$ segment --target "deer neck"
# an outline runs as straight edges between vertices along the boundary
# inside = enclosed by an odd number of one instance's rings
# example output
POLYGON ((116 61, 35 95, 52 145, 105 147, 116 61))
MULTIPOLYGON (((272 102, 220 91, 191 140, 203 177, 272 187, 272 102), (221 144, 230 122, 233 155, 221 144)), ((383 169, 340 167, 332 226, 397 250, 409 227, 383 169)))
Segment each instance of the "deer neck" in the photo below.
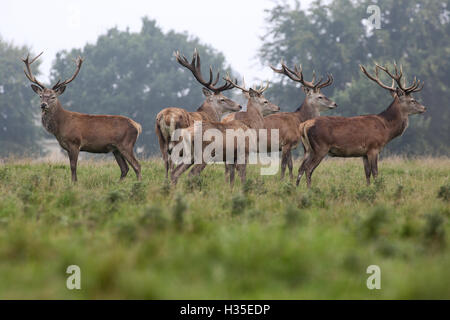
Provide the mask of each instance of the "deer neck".
POLYGON ((205 101, 197 110, 197 112, 202 113, 203 117, 207 120, 214 121, 220 121, 220 116, 221 116, 209 103, 205 101))
POLYGON ((408 115, 403 114, 400 109, 398 97, 396 97, 389 107, 384 111, 379 114, 379 115, 384 121, 389 132, 389 141, 393 139, 398 136, 402 135, 408 126, 408 115))
POLYGON ((62 107, 59 101, 56 102, 57 105, 53 108, 51 110, 47 110, 43 111, 41 117, 42 123, 44 127, 48 132, 54 134, 52 135, 58 136, 60 129, 60 124, 65 115, 67 111, 62 107))
POLYGON ((301 106, 294 112, 297 116, 301 122, 320 116, 320 112, 315 108, 311 105, 307 98, 305 98, 305 99, 301 106))
POLYGON ((258 108, 254 105, 254 102, 250 99, 247 104, 247 111, 245 112, 237 112, 235 116, 236 120, 242 120, 245 124, 251 128, 255 129, 259 129, 264 127, 264 122, 263 117, 261 113, 258 108))

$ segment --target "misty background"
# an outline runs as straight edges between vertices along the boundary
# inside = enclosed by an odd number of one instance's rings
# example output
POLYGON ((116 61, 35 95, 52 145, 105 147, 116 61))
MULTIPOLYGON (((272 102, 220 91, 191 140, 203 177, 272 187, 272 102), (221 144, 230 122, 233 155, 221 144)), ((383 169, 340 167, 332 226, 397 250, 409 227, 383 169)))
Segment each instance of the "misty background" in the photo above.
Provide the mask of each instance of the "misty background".
MULTIPOLYGON (((146 2, 134 1, 119 2, 97 1, 41 1, 38 6, 3 0, 0 18, 0 157, 44 154, 43 139, 55 139, 44 131, 40 122, 39 102, 23 72, 23 63, 20 59, 30 52, 32 56, 44 51, 43 56, 36 62, 33 70, 47 86, 70 76, 74 70, 73 58, 80 55, 85 59, 81 72, 59 99, 68 110, 97 114, 119 114, 129 116, 142 124, 144 131, 137 144, 143 155, 154 155, 160 153, 153 127, 155 116, 163 108, 173 106, 195 111, 203 101, 201 87, 187 70, 178 65, 173 57, 173 51, 179 50, 190 59, 195 48, 199 49, 204 72, 210 64, 223 75, 228 71, 237 76, 246 76, 247 86, 270 78, 271 84, 266 96, 284 111, 294 111, 305 98, 302 89, 284 76, 274 74, 268 66, 277 65, 282 58, 289 65, 302 64, 306 79, 310 80, 313 69, 319 75, 333 74, 335 82, 323 92, 338 103, 339 108, 326 114, 350 116, 382 112, 392 101, 390 94, 362 75, 357 64, 364 64, 372 72, 374 61, 392 66, 393 60, 403 64, 408 81, 416 77, 426 83, 424 89, 415 95, 428 109, 426 114, 410 117, 409 129, 387 146, 387 153, 418 155, 449 155, 449 89, 447 85, 450 81, 450 1, 385 0, 381 1, 345 0, 315 1, 226 1, 187 1, 146 2), (366 11, 370 4, 378 4, 381 14, 381 29, 374 29, 367 19, 372 15, 366 11)), ((225 94, 241 100, 238 90, 225 94)))

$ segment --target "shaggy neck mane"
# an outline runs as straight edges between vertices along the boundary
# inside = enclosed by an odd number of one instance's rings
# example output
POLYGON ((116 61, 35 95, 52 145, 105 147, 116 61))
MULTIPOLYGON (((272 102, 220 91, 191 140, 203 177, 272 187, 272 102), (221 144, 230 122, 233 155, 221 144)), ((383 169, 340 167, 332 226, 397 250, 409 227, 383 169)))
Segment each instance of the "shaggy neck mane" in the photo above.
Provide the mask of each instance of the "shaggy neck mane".
POLYGON ((205 101, 204 101, 202 105, 197 109, 197 112, 201 112, 206 114, 212 121, 220 121, 220 117, 218 113, 210 106, 210 104, 205 101))
POLYGON ((408 125, 408 117, 402 114, 399 108, 399 98, 396 96, 388 108, 378 115, 385 120, 387 126, 390 130, 390 140, 402 134, 406 129, 408 125))
POLYGON ((320 113, 315 110, 309 103, 306 97, 305 99, 301 105, 296 109, 295 113, 297 113, 300 120, 300 121, 304 122, 305 121, 316 117, 320 115, 320 113))

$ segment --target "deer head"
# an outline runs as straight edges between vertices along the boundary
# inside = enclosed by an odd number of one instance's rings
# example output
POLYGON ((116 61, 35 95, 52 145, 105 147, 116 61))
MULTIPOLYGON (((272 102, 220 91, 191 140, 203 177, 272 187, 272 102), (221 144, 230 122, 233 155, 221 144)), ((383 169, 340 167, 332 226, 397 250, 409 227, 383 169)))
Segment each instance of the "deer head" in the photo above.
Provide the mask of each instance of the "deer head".
POLYGON ((59 104, 58 96, 62 94, 66 90, 66 85, 73 81, 78 74, 80 70, 83 60, 80 56, 75 60, 76 64, 76 70, 72 77, 61 82, 60 80, 50 89, 45 87, 42 83, 38 81, 31 71, 31 64, 37 60, 41 56, 43 52, 40 53, 40 54, 30 61, 28 53, 26 58, 21 60, 25 63, 26 71, 24 68, 24 72, 27 78, 32 82, 31 87, 35 93, 36 93, 40 96, 41 104, 40 104, 42 112, 46 112, 54 110, 59 104))
POLYGON ((266 99, 263 94, 264 91, 267 90, 269 83, 267 82, 265 88, 262 84, 259 88, 252 89, 254 88, 247 89, 245 85, 245 81, 243 77, 242 86, 239 85, 228 76, 224 79, 234 87, 240 89, 245 97, 249 100, 249 102, 259 110, 263 117, 274 113, 280 111, 280 108, 266 99))
POLYGON ((406 79, 403 79, 403 84, 401 81, 403 74, 403 67, 398 68, 396 63, 394 62, 395 75, 393 74, 385 67, 375 64, 375 76, 370 75, 367 71, 364 66, 360 65, 361 71, 370 79, 375 82, 384 89, 388 90, 397 101, 397 105, 401 113, 405 115, 423 113, 426 111, 426 107, 421 104, 415 99, 413 98, 412 93, 422 90, 424 83, 420 86, 421 82, 414 78, 413 84, 407 88, 406 83, 406 79), (388 86, 380 81, 378 71, 380 70, 384 71, 392 80, 391 86, 388 86))
POLYGON ((281 61, 281 69, 278 69, 272 66, 269 66, 277 73, 284 74, 294 81, 302 84, 302 87, 306 95, 306 101, 311 105, 318 111, 324 111, 336 108, 337 104, 333 101, 324 95, 320 90, 325 87, 329 86, 333 83, 333 79, 332 75, 327 75, 327 80, 322 83, 323 77, 318 82, 314 83, 316 79, 315 71, 313 71, 313 77, 311 81, 306 81, 303 76, 302 70, 302 66, 294 65, 294 70, 287 67, 283 61, 281 61))
POLYGON ((209 68, 209 81, 205 81, 201 73, 201 60, 196 48, 193 55, 192 61, 189 63, 185 56, 180 54, 178 51, 174 54, 178 63, 192 72, 192 73, 198 82, 203 85, 203 93, 206 99, 205 102, 209 104, 216 112, 223 115, 228 112, 232 112, 239 111, 242 107, 237 103, 223 95, 222 92, 234 88, 231 84, 227 82, 223 85, 219 87, 215 87, 219 80, 219 72, 218 72, 215 80, 213 82, 213 74, 212 67, 209 68))

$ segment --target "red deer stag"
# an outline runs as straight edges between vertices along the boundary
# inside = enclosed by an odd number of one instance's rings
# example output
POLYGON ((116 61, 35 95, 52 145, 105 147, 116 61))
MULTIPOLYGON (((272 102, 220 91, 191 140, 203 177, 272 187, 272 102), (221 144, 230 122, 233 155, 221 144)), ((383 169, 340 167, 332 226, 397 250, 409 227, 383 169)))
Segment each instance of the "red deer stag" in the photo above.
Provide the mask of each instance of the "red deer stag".
POLYGON ((166 175, 166 179, 168 179, 169 171, 173 170, 169 152, 169 146, 172 134, 176 129, 186 128, 194 124, 194 121, 219 121, 224 114, 228 112, 239 111, 242 107, 232 100, 223 95, 222 92, 233 88, 233 86, 227 82, 220 87, 215 87, 219 80, 219 72, 214 82, 211 66, 209 72, 209 81, 204 80, 201 73, 201 66, 200 57, 196 49, 195 49, 191 63, 189 63, 185 56, 181 56, 178 50, 175 54, 177 62, 192 72, 197 81, 204 86, 203 93, 205 96, 205 100, 202 105, 198 108, 196 112, 189 112, 180 108, 171 107, 161 110, 156 117, 155 131, 158 138, 161 152, 165 163, 166 175))
MULTIPOLYGON (((228 76, 228 77, 224 79, 234 87, 240 89, 244 95, 248 100, 246 110, 244 111, 234 112, 229 114, 222 119, 222 122, 228 122, 238 120, 244 123, 249 128, 257 130, 264 128, 264 121, 263 117, 273 113, 278 112, 280 108, 266 99, 263 95, 263 93, 268 87, 268 82, 265 87, 254 88, 246 89, 244 78, 242 86, 240 86, 228 76)), ((206 164, 198 164, 193 167, 190 172, 190 176, 199 174, 206 166, 206 164)), ((229 175, 229 170, 231 166, 226 165, 226 179, 229 175)))
POLYGON ((320 92, 321 88, 327 87, 333 83, 333 77, 329 74, 326 81, 322 83, 322 78, 315 84, 315 74, 314 72, 312 81, 306 81, 303 76, 302 67, 294 66, 294 70, 290 69, 281 61, 281 69, 277 69, 271 65, 271 67, 275 72, 286 75, 293 81, 301 83, 306 96, 302 104, 293 112, 282 112, 264 117, 264 127, 270 131, 270 129, 279 129, 279 148, 282 153, 281 164, 281 174, 280 178, 283 179, 287 165, 289 169, 290 178, 293 179, 293 169, 292 150, 296 148, 300 141, 300 133, 298 129, 300 124, 305 121, 319 116, 320 112, 336 108, 337 104, 320 92))
POLYGON ((386 110, 377 115, 366 115, 347 118, 343 117, 319 117, 305 122, 300 125, 301 137, 306 150, 304 159, 299 169, 297 180, 298 185, 304 172, 306 172, 307 186, 311 187, 311 176, 314 170, 327 154, 334 157, 362 157, 364 166, 367 184, 370 185, 370 176, 377 177, 378 173, 378 155, 386 144, 398 136, 402 135, 408 125, 408 115, 426 112, 426 108, 415 100, 411 94, 422 89, 424 84, 419 88, 421 82, 414 79, 412 86, 406 87, 406 81, 400 83, 403 73, 402 66, 399 71, 394 62, 395 74, 391 74, 387 67, 375 65, 375 76, 370 75, 361 64, 360 70, 370 79, 383 88, 389 90, 394 99, 386 110), (383 70, 392 80, 391 88, 382 83, 378 76, 378 69, 383 70))
POLYGON ((41 100, 42 122, 44 128, 55 136, 61 147, 68 152, 73 182, 77 182, 77 163, 79 152, 84 151, 94 153, 108 153, 112 151, 121 170, 120 180, 124 179, 129 169, 127 162, 132 166, 138 179, 141 180, 141 167, 134 154, 133 148, 138 137, 142 130, 141 125, 127 117, 108 115, 91 115, 68 111, 63 108, 58 98, 65 90, 67 85, 75 79, 79 72, 83 62, 80 56, 76 61, 76 70, 72 77, 62 82, 58 81, 51 89, 47 88, 35 78, 31 70, 31 64, 40 57, 42 53, 30 61, 29 54, 23 61, 26 67, 25 74, 32 83, 32 90, 39 95, 41 100))

